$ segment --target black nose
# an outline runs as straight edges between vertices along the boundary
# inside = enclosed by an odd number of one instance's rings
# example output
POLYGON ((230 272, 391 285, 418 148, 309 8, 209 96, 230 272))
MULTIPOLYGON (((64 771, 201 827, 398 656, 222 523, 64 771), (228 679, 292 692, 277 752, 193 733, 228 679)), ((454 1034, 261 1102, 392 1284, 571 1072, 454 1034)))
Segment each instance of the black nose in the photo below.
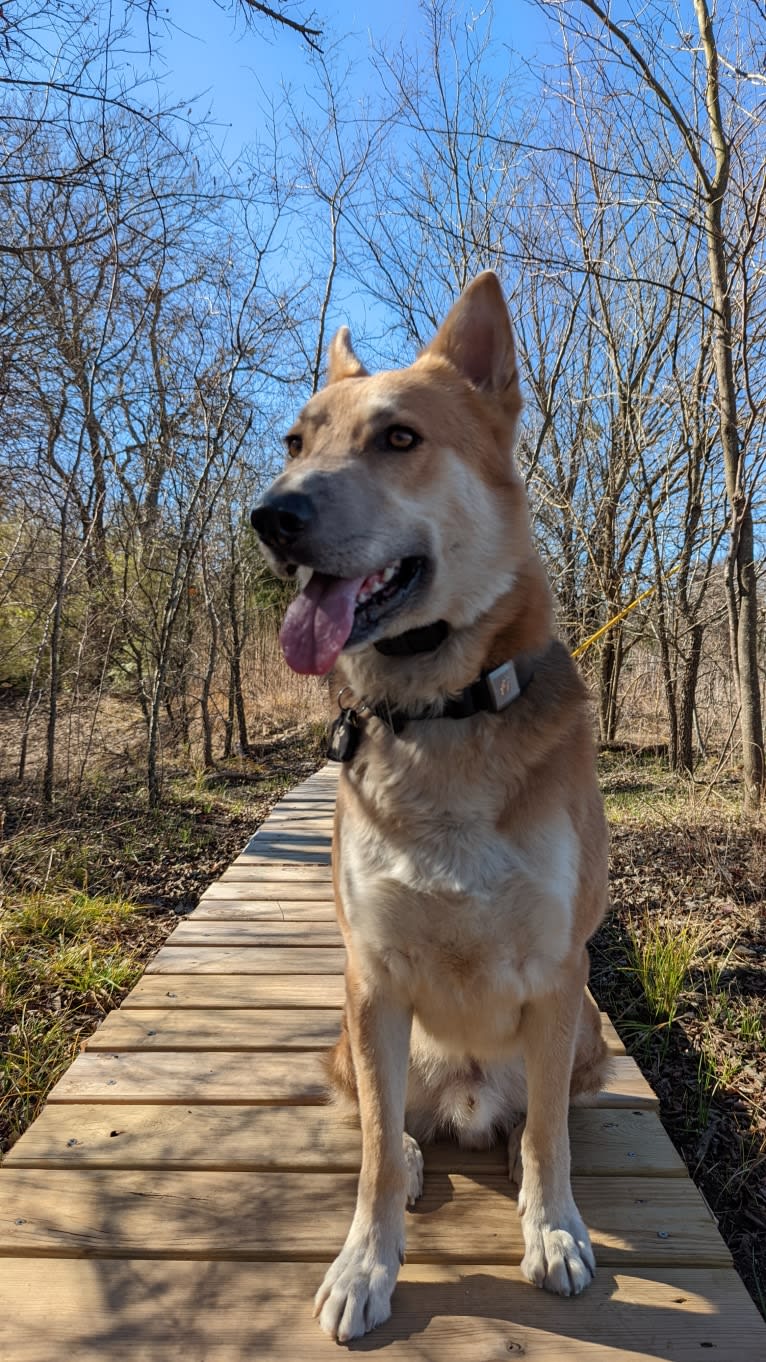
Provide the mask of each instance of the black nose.
POLYGON ((300 493, 281 493, 275 497, 267 497, 252 510, 250 518, 253 527, 261 538, 269 547, 286 549, 293 546, 310 525, 314 516, 314 505, 309 497, 300 493))

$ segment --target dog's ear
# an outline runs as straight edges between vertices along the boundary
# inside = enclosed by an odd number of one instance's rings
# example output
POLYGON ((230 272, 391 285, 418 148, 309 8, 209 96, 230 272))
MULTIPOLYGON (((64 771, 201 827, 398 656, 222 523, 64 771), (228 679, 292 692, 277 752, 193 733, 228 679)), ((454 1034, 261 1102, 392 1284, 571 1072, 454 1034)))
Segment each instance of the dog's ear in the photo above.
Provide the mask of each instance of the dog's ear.
POLYGON ((492 271, 485 271, 469 284, 446 318, 434 339, 421 354, 423 358, 434 355, 446 358, 467 379, 476 387, 503 397, 506 401, 515 397, 520 407, 519 383, 514 341, 507 308, 497 275, 492 271))
POLYGON ((328 348, 327 371, 327 383, 330 384, 348 378, 355 378, 369 376, 368 371, 357 357, 353 349, 350 332, 348 326, 342 326, 335 335, 328 348))

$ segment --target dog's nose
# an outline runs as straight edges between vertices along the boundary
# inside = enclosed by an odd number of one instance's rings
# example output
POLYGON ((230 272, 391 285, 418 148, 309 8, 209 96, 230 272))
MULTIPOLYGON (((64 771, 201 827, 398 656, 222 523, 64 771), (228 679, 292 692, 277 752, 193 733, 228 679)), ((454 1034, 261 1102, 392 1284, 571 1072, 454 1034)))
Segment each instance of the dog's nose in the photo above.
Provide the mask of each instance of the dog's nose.
POLYGON ((310 498, 302 493, 293 492, 281 494, 273 498, 268 497, 252 510, 250 518, 253 527, 264 542, 272 548, 288 548, 294 545, 310 524, 314 517, 314 505, 310 498))

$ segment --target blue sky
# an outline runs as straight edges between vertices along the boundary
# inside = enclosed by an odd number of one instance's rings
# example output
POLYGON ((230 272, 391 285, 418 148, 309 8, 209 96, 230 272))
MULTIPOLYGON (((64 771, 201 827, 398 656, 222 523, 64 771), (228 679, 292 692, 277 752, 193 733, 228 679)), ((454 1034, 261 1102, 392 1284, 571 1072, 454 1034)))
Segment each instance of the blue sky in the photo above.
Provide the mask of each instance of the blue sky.
MULTIPOLYGON (((282 81, 299 89, 311 77, 306 48, 300 36, 285 29, 276 30, 266 21, 258 21, 257 27, 248 29, 216 5, 215 0, 188 0, 168 8, 174 31, 160 40, 158 68, 165 71, 163 83, 170 99, 200 97, 200 108, 209 109, 218 127, 217 138, 231 160, 258 133, 260 110, 268 96, 277 95, 282 81)), ((320 1, 316 10, 325 35, 325 47, 337 38, 343 47, 361 56, 371 41, 395 44, 404 38, 408 46, 419 47, 423 40, 421 14, 415 0, 387 0, 385 6, 360 5, 353 0, 342 0, 323 6, 320 1)), ((546 21, 528 0, 503 0, 496 5, 493 26, 495 37, 532 61, 552 52, 546 43, 546 21)), ((466 18, 484 11, 482 6, 456 4, 457 13, 466 18)), ((293 14, 310 13, 311 0, 304 9, 297 8, 293 14)))

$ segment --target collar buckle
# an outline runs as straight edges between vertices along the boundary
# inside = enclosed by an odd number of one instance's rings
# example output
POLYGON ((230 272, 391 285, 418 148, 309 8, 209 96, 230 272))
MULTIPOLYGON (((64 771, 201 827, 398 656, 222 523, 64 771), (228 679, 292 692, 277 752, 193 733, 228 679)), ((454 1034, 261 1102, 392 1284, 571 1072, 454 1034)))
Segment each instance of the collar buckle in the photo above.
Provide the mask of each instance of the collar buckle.
POLYGON ((483 677, 490 709, 494 712, 500 712, 513 702, 521 693, 521 686, 513 660, 509 660, 487 673, 483 677))

